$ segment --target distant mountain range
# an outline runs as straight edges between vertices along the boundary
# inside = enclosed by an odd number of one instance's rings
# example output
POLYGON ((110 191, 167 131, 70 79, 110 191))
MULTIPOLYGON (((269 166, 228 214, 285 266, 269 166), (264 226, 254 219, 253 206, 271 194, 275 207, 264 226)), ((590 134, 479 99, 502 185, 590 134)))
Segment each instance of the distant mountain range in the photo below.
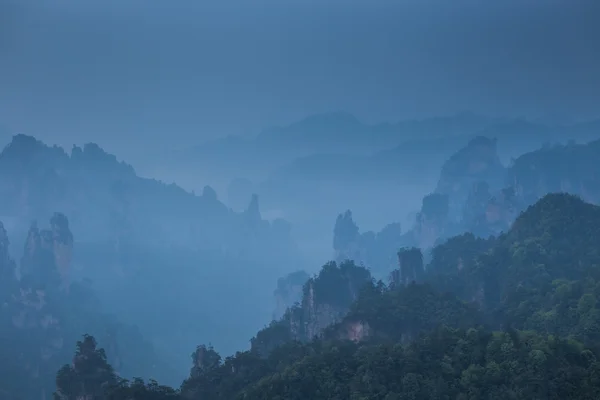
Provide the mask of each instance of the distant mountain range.
POLYGON ((155 163, 149 172, 167 180, 179 179, 185 187, 198 190, 200 185, 209 184, 223 194, 229 182, 235 178, 247 178, 256 183, 272 180, 307 179, 329 180, 382 179, 398 179, 399 171, 417 170, 421 173, 432 171, 434 175, 447 157, 475 136, 482 135, 499 139, 498 149, 501 159, 506 162, 526 151, 534 150, 546 142, 560 142, 570 138, 581 141, 592 140, 600 125, 600 120, 570 124, 549 124, 517 118, 494 118, 468 113, 462 113, 450 116, 369 125, 348 113, 339 112, 311 116, 288 126, 268 128, 256 136, 230 136, 214 140, 185 150, 167 154, 155 163))
POLYGON ((464 113, 453 116, 370 125, 363 123, 351 114, 340 112, 310 116, 289 126, 268 128, 255 137, 239 136, 231 136, 217 139, 171 155, 165 159, 178 164, 194 163, 200 165, 221 161, 230 167, 253 164, 258 168, 267 166, 271 167, 287 163, 295 158, 320 153, 367 155, 377 151, 391 148, 405 141, 426 135, 434 137, 445 135, 474 134, 501 120, 464 113))

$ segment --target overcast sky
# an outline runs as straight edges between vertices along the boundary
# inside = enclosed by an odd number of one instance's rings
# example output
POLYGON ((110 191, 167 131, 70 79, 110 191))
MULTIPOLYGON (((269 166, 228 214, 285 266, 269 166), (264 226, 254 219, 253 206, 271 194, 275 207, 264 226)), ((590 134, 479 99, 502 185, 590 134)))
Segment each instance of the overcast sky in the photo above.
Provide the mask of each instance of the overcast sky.
POLYGON ((111 149, 176 141, 179 146, 203 141, 218 135, 259 131, 261 127, 289 123, 313 113, 345 110, 368 122, 446 114, 467 110, 496 115, 520 115, 563 114, 582 119, 600 115, 600 1, 508 0, 489 1, 281 0, 0 0, 0 124, 10 131, 33 134, 52 143, 67 144, 93 140, 111 149))

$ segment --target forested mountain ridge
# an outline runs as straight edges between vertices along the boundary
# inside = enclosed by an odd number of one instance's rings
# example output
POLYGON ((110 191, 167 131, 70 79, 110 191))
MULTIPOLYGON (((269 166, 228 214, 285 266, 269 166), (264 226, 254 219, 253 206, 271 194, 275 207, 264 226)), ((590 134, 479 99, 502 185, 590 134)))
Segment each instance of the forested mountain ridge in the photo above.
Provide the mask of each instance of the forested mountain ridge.
POLYGON ((390 258, 398 247, 414 246, 427 250, 449 237, 465 232, 471 232, 480 237, 495 236, 507 231, 520 213, 548 193, 563 192, 574 194, 593 204, 600 204, 600 167, 596 161, 600 156, 600 139, 583 144, 573 142, 545 146, 535 151, 524 154, 505 167, 499 161, 497 150, 498 141, 478 136, 447 160, 443 167, 435 190, 423 198, 421 210, 416 216, 413 225, 401 233, 397 223, 388 224, 380 233, 368 232, 360 233, 351 213, 340 214, 335 224, 333 248, 338 261, 348 258, 364 263, 377 273, 389 273, 391 267, 390 258), (387 238, 376 241, 376 237, 387 238), (389 235, 393 227, 394 235, 389 235))
MULTIPOLYGON (((212 348, 201 345, 194 354, 192 373, 177 393, 150 384, 157 397, 174 396, 189 399, 287 399, 434 398, 593 399, 600 395, 600 335, 600 311, 597 300, 600 277, 600 255, 597 244, 600 240, 600 207, 586 203, 572 194, 548 194, 521 213, 509 231, 497 237, 483 239, 467 234, 455 237, 434 248, 431 261, 425 265, 420 249, 407 248, 398 252, 399 267, 390 277, 388 284, 372 280, 367 270, 350 262, 342 265, 329 264, 305 285, 302 303, 290 310, 286 317, 259 333, 253 341, 253 349, 222 360, 212 348), (338 311, 330 326, 322 326, 314 339, 289 335, 289 327, 307 327, 306 321, 295 320, 293 315, 303 315, 316 307, 338 311)), ((64 383, 59 382, 59 390, 65 392, 64 383)), ((101 398, 143 398, 126 396, 101 398)))

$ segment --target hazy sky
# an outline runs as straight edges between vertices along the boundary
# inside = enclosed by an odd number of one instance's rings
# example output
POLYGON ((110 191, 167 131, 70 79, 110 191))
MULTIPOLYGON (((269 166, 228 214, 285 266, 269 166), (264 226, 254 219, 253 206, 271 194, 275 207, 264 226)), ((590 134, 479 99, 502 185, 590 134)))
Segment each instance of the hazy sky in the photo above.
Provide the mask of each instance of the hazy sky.
POLYGON ((587 119, 600 113, 600 1, 508 0, 489 1, 279 0, 136 0, 0 0, 0 124, 12 132, 31 133, 45 140, 63 144, 93 140, 113 149, 178 140, 181 146, 221 134, 255 132, 265 126, 290 123, 312 113, 341 110, 352 112, 367 122, 445 114, 468 110, 490 114, 533 115, 556 112, 587 119))

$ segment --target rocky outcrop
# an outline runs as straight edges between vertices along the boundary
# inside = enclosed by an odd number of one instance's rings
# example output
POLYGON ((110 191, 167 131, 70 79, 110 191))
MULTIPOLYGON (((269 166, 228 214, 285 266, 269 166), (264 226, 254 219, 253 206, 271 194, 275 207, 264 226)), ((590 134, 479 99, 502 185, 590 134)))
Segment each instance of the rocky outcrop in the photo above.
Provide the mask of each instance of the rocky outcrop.
POLYGON ((359 229, 353 219, 351 210, 348 210, 342 214, 338 215, 334 228, 333 249, 334 247, 334 258, 336 262, 340 263, 346 260, 351 260, 357 263, 365 266, 372 270, 376 276, 384 276, 395 267, 395 254, 402 245, 402 236, 401 225, 398 223, 392 223, 385 226, 381 231, 376 233, 371 231, 360 233, 359 229))
POLYGON ((131 330, 103 314, 97 305, 90 287, 78 282, 70 282, 69 275, 73 245, 73 238, 66 215, 55 213, 50 220, 50 228, 41 230, 33 223, 26 238, 19 270, 8 252, 9 239, 4 226, 0 222, 0 339, 0 357, 5 365, 10 365, 12 376, 18 377, 10 388, 3 384, 1 390, 8 390, 30 399, 48 398, 54 389, 54 378, 57 370, 68 360, 70 351, 63 344, 72 342, 84 332, 95 332, 107 346, 107 354, 116 366, 134 368, 132 358, 141 356, 149 366, 157 362, 152 348, 131 330))
POLYGON ((419 283, 423 280, 425 272, 422 250, 413 247, 411 248, 403 248, 398 253, 398 269, 393 271, 390 277, 390 285, 394 287, 399 286, 405 286, 410 283, 416 282, 419 283))
POLYGON ((0 221, 0 310, 7 308, 12 300, 12 297, 18 289, 18 284, 16 272, 17 272, 16 264, 9 255, 9 239, 4 225, 0 221))
POLYGON ((471 232, 478 236, 482 237, 495 236, 507 231, 517 216, 524 209, 523 200, 517 197, 514 187, 509 187, 505 188, 493 194, 489 190, 489 186, 484 182, 476 183, 465 204, 463 213, 462 226, 465 231, 471 232))
POLYGON ((480 136, 473 139, 463 148, 449 158, 443 166, 435 193, 447 195, 449 199, 449 216, 457 222, 460 218, 461 212, 469 193, 476 182, 486 182, 493 191, 501 188, 504 182, 505 170, 498 155, 496 139, 480 136))
POLYGON ((600 139, 586 144, 577 144, 573 142, 563 145, 547 146, 539 150, 525 154, 516 159, 508 171, 506 183, 514 188, 516 194, 527 205, 533 204, 549 192, 565 192, 580 196, 583 200, 595 204, 600 203, 600 165, 598 161, 600 157, 600 139))
MULTIPOLYGON (((15 371, 20 371, 32 388, 36 388, 37 393, 48 392, 51 388, 46 380, 48 376, 52 376, 60 364, 65 339, 64 324, 65 317, 58 306, 67 294, 59 294, 62 283, 59 265, 68 271, 70 253, 73 240, 66 219, 62 214, 56 214, 51 221, 51 229, 40 231, 34 223, 30 229, 23 254, 19 280, 14 271, 15 264, 9 256, 7 249, 8 239, 3 227, 0 231, 0 255, 3 271, 14 270, 9 274, 12 284, 8 292, 3 293, 4 301, 0 314, 3 334, 11 338, 11 346, 19 350, 16 354, 9 351, 8 357, 14 357, 15 371)), ((7 289, 4 281, 2 285, 3 291, 7 289)), ((6 349, 1 350, 6 356, 6 349)))
POLYGON ((25 244, 24 254, 21 260, 21 267, 20 272, 23 277, 30 282, 43 280, 45 282, 53 282, 58 283, 64 288, 68 288, 69 282, 69 272, 71 265, 73 246, 73 236, 69 228, 68 218, 60 213, 55 213, 50 221, 50 229, 40 230, 35 222, 31 226, 25 244))
POLYGON ((358 320, 344 320, 336 329, 337 335, 335 336, 339 339, 352 341, 356 343, 367 339, 372 334, 372 330, 369 324, 366 322, 358 320))
POLYGON ((300 303, 288 309, 279 321, 275 321, 268 327, 259 332, 251 341, 253 351, 265 356, 277 346, 290 340, 308 341, 321 335, 325 329, 341 321, 347 313, 351 305, 357 298, 362 288, 373 279, 366 268, 358 266, 351 261, 347 261, 340 264, 333 262, 324 265, 319 274, 309 280, 303 287, 303 295, 300 303))
POLYGON ((309 281, 310 277, 305 271, 297 271, 278 279, 277 288, 274 293, 276 307, 273 316, 273 320, 278 320, 283 317, 286 311, 291 307, 298 303, 302 300, 303 288, 305 284, 309 281))
MULTIPOLYGON (((295 333, 300 338, 304 340, 310 340, 320 334, 324 329, 333 324, 340 321, 345 315, 348 309, 349 305, 339 304, 337 302, 321 301, 320 297, 315 289, 315 282, 311 280, 307 285, 307 294, 303 300, 302 304, 303 314, 303 323, 295 333)), ((351 295, 354 299, 357 295, 352 293, 351 295)))
POLYGON ((213 369, 218 367, 221 361, 220 355, 216 352, 212 346, 199 345, 196 349, 192 355, 192 359, 193 365, 189 375, 193 377, 201 376, 200 375, 208 370, 213 369))
POLYGON ((450 231, 449 227, 450 223, 449 218, 449 196, 445 194, 433 193, 423 198, 421 210, 417 215, 414 227, 410 233, 411 239, 411 245, 424 249, 432 248, 440 238, 444 237, 449 235, 450 231))
POLYGON ((69 284, 69 273, 71 266, 73 247, 73 236, 69 228, 69 223, 67 217, 60 213, 55 213, 50 221, 50 225, 52 252, 54 256, 54 262, 58 271, 61 276, 62 285, 67 288, 69 284))
POLYGON ((105 151, 95 144, 87 144, 82 147, 74 146, 70 154, 58 146, 50 147, 30 136, 16 135, 0 154, 0 206, 3 216, 15 219, 19 229, 25 231, 30 221, 41 219, 58 209, 70 216, 72 228, 80 232, 78 239, 85 243, 113 242, 116 255, 121 251, 124 237, 134 246, 157 246, 168 249, 174 244, 195 250, 236 252, 248 243, 248 235, 256 238, 249 246, 262 256, 260 262, 266 263, 264 255, 277 246, 286 246, 291 250, 293 242, 290 236, 283 236, 278 231, 277 242, 273 241, 270 225, 265 223, 258 208, 258 198, 253 198, 247 212, 234 212, 218 200, 214 190, 207 186, 200 197, 173 184, 169 185, 162 182, 137 176, 133 168, 105 151))
POLYGON ((336 261, 342 261, 347 259, 360 261, 362 257, 360 248, 358 243, 360 238, 359 228, 354 221, 351 210, 347 210, 343 213, 338 215, 334 226, 333 239, 333 247, 335 254, 334 256, 336 261))
POLYGON ((507 231, 521 212, 549 193, 568 193, 577 195, 586 201, 595 204, 600 203, 600 165, 597 161, 600 157, 600 140, 585 144, 578 144, 571 142, 565 145, 547 145, 538 150, 522 155, 515 160, 506 173, 504 188, 496 190, 485 180, 474 183, 463 208, 462 230, 471 232, 482 237, 494 236, 507 231))

